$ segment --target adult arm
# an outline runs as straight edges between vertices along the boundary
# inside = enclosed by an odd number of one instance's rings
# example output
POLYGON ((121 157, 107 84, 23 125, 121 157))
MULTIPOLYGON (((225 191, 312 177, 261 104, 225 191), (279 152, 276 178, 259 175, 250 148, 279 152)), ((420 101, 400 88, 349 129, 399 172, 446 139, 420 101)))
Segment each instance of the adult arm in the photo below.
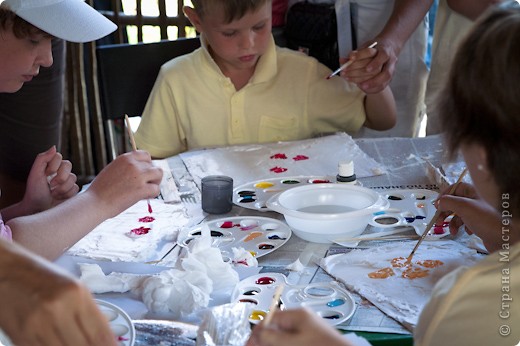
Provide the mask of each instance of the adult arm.
MULTIPOLYGON (((434 0, 396 0, 394 6, 391 16, 382 30, 376 37, 362 44, 358 50, 360 51, 375 41, 377 41, 377 54, 371 62, 366 66, 367 78, 358 85, 361 89, 367 93, 374 93, 382 91, 391 81, 400 52, 407 41, 423 19, 431 6, 434 0)), ((346 68, 341 75, 346 78, 351 77, 349 73, 350 69, 346 68)))

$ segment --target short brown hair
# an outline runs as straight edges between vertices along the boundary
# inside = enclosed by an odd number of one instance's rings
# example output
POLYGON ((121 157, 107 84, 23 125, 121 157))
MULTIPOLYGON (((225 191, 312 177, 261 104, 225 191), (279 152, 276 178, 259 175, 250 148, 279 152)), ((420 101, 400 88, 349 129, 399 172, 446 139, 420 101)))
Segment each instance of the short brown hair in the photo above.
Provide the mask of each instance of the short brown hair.
POLYGON ((246 13, 255 11, 272 0, 192 0, 193 8, 201 18, 205 15, 211 13, 211 10, 218 6, 223 9, 226 23, 230 23, 234 20, 242 18, 246 13))
POLYGON ((479 20, 461 44, 452 64, 447 84, 441 94, 439 105, 441 122, 450 151, 454 153, 462 144, 477 144, 483 147, 486 151, 489 168, 502 194, 509 194, 512 211, 520 212, 520 179, 516 170, 520 167, 520 89, 518 85, 520 78, 520 8, 506 8, 498 6, 492 8, 479 20))
POLYGON ((12 27, 13 34, 18 38, 24 38, 34 34, 40 34, 38 33, 48 34, 40 29, 29 23, 4 6, 0 5, 0 27, 2 30, 6 30, 10 27, 12 27))

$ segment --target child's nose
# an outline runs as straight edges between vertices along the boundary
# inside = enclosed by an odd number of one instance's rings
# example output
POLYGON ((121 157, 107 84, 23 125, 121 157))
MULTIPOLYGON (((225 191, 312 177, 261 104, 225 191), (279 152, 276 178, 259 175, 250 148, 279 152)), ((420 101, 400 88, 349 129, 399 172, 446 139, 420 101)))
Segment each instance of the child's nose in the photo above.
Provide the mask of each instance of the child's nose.
POLYGON ((241 48, 246 48, 246 49, 251 47, 254 46, 254 33, 250 32, 248 32, 241 37, 241 43, 240 41, 241 48))
POLYGON ((51 40, 45 40, 47 41, 43 42, 41 46, 35 63, 39 64, 40 66, 49 67, 53 64, 52 47, 52 45, 51 40))

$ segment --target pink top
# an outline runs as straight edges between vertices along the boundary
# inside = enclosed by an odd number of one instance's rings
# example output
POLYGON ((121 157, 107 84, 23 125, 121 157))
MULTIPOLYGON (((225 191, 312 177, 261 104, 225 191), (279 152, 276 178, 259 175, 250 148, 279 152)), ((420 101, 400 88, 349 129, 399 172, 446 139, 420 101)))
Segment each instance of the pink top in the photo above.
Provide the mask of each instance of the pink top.
POLYGON ((11 230, 8 226, 4 224, 1 214, 0 215, 0 238, 3 239, 10 241, 12 241, 12 234, 11 230))

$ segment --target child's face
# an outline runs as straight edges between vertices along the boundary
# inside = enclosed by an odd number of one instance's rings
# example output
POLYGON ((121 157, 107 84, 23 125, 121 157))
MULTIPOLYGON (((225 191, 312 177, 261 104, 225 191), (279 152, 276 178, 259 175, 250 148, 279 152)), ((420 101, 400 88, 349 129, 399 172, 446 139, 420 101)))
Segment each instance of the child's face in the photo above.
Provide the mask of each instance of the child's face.
POLYGON ((39 72, 40 66, 48 67, 52 65, 53 61, 51 47, 51 37, 42 33, 33 34, 21 39, 16 37, 9 27, 4 30, 0 29, 0 92, 7 92, 12 93, 17 91, 22 87, 24 83, 32 80, 39 72))
POLYGON ((205 16, 201 18, 197 26, 198 31, 203 33, 209 45, 212 56, 223 72, 232 70, 253 69, 259 59, 266 51, 270 41, 271 35, 271 2, 266 2, 266 4, 254 12, 248 12, 241 18, 233 21, 229 23, 225 23, 222 9, 216 8, 212 9, 211 14, 205 16))

